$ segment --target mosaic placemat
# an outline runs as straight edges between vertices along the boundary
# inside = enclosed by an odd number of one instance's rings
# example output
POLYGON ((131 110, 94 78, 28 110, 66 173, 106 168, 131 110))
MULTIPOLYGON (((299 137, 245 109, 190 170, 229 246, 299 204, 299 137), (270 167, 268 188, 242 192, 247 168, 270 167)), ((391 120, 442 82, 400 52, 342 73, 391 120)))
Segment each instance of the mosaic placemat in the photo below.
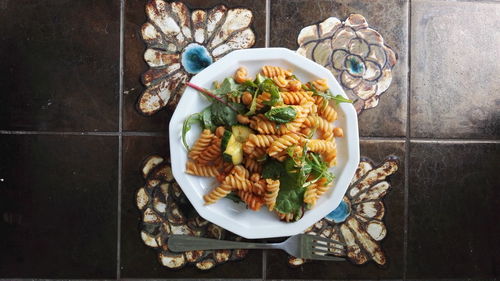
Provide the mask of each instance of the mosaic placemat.
MULTIPOLYGON (((253 13, 250 9, 237 8, 231 9, 222 5, 206 10, 191 10, 180 2, 168 3, 162 0, 151 0, 146 5, 147 22, 141 28, 142 37, 147 46, 144 57, 150 69, 143 74, 142 80, 146 88, 138 100, 137 108, 143 115, 151 115, 164 108, 174 109, 185 88, 185 83, 195 74, 226 54, 234 50, 253 47, 256 38, 250 26, 253 20, 253 13)), ((364 110, 376 107, 382 94, 389 88, 392 80, 392 69, 397 61, 397 54, 385 44, 381 34, 370 27, 362 15, 352 14, 344 22, 331 16, 317 24, 304 27, 296 39, 299 45, 298 53, 328 68, 335 76, 352 100, 359 116, 364 110)), ((247 252, 243 250, 192 251, 181 253, 170 252, 166 243, 169 234, 182 234, 232 240, 243 239, 201 218, 190 204, 173 178, 169 160, 160 156, 149 156, 145 162, 142 171, 146 184, 137 191, 137 206, 142 213, 141 237, 146 245, 156 249, 161 264, 170 268, 180 268, 190 263, 203 271, 219 264, 244 258, 247 252)), ((341 204, 326 217, 309 228, 305 232, 331 238, 345 244, 344 248, 333 252, 338 256, 345 257, 354 264, 363 264, 371 260, 380 265, 386 264, 387 259, 379 243, 388 233, 383 221, 385 210, 382 200, 391 188, 387 178, 398 170, 398 159, 394 156, 389 156, 376 166, 370 159, 362 157, 355 175, 341 204)), ((290 266, 299 266, 307 261, 290 256, 289 261, 290 266)))

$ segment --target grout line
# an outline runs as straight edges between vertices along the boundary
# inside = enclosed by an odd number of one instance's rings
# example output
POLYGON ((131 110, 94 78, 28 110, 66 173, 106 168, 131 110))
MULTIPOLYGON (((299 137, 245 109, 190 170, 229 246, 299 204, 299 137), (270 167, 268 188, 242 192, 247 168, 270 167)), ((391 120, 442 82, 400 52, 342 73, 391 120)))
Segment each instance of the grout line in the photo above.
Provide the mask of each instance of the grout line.
POLYGON ((4 130, 0 130, 0 135, 59 135, 82 136, 121 136, 119 135, 128 136, 167 136, 167 133, 163 132, 136 132, 138 131, 123 132, 117 131, 119 132, 68 132, 46 131, 20 131, 4 130))
POLYGON ((267 250, 263 250, 262 253, 262 280, 265 281, 267 277, 267 250))
POLYGON ((411 138, 410 141, 412 143, 435 143, 440 144, 438 143, 448 144, 446 143, 453 144, 500 144, 500 140, 494 140, 474 139, 438 139, 418 138, 411 138))
POLYGON ((406 140, 406 137, 368 137, 360 136, 359 139, 361 141, 372 141, 394 142, 402 142, 406 140))
POLYGON ((272 0, 266 0, 266 11, 265 30, 265 47, 267 48, 269 47, 270 29, 270 1, 272 0))
POLYGON ((407 63, 407 106, 406 132, 405 151, 405 155, 404 184, 404 226, 403 249, 403 280, 407 280, 407 264, 408 236, 409 208, 408 204, 409 194, 409 182, 410 160, 410 156, 411 124, 411 113, 410 115, 411 107, 411 64, 411 22, 412 0, 408 0, 407 16, 408 20, 407 23, 407 54, 408 58, 407 63))
POLYGON ((117 217, 117 245, 116 268, 116 277, 118 281, 121 277, 121 207, 122 184, 123 146, 123 79, 124 47, 124 20, 125 0, 120 0, 120 37, 119 72, 119 130, 118 159, 118 172, 117 217))

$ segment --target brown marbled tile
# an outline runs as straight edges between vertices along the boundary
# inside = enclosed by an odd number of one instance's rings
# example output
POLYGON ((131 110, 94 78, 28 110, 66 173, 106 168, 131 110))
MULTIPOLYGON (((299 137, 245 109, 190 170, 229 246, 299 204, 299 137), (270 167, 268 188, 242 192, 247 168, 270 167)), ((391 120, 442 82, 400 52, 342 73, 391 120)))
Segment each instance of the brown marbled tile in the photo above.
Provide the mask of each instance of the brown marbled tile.
MULTIPOLYGON (((123 121, 124 130, 129 131, 166 131, 172 113, 164 109, 149 117, 147 117, 138 112, 136 105, 138 98, 145 88, 140 81, 141 74, 145 72, 148 68, 143 56, 146 46, 141 37, 140 30, 141 26, 146 22, 145 5, 146 1, 137 0, 126 1, 125 14, 124 53, 124 94, 123 121)), ((254 16, 254 20, 251 26, 255 34, 256 40, 254 47, 264 47, 265 35, 265 0, 249 1, 240 0, 232 1, 223 1, 211 0, 207 1, 195 0, 181 1, 192 9, 208 9, 220 4, 222 4, 229 8, 246 8, 251 10, 254 16)))
POLYGON ((0 129, 9 130, 75 131, 116 131, 118 127, 119 41, 119 24, 120 8, 119 1, 89 1, 77 0, 73 1, 59 0, 26 1, 1 1, 0 6, 0 25, 2 29, 0 39, 0 84, 2 91, 0 98, 0 129))
POLYGON ((500 24, 500 3, 489 3, 444 1, 417 1, 412 4, 411 71, 411 136, 430 138, 481 138, 498 139, 500 135, 500 81, 499 77, 500 69, 500 34, 497 29, 500 24))
POLYGON ((118 136, 75 136, 23 135, 0 135, 0 154, 2 158, 0 166, 0 277, 10 281, 14 278, 83 279, 95 279, 116 278, 117 232, 118 136))
POLYGON ((231 279, 242 278, 262 278, 262 252, 258 250, 250 251, 245 259, 240 261, 221 264, 208 271, 202 271, 191 265, 175 270, 169 269, 161 265, 158 259, 157 251, 145 245, 141 239, 140 232, 141 213, 136 206, 135 197, 137 190, 145 184, 141 174, 142 163, 148 156, 156 154, 162 156, 168 156, 168 137, 154 137, 124 136, 123 141, 123 163, 122 212, 121 235, 121 277, 126 278, 200 278, 200 280, 208 278, 227 278, 231 279))
POLYGON ((370 27, 380 32, 386 43, 398 55, 398 60, 392 71, 393 78, 392 83, 386 92, 382 94, 378 106, 372 109, 365 110, 359 117, 360 136, 404 136, 406 132, 407 96, 408 48, 408 1, 398 0, 383 0, 369 1, 347 0, 336 1, 328 0, 311 1, 301 0, 272 0, 271 8, 270 47, 284 47, 294 50, 298 49, 297 38, 299 33, 303 27, 317 23, 329 17, 333 16, 343 21, 351 14, 359 13, 365 17, 370 27))
POLYGON ((500 155, 500 143, 417 143, 411 142, 410 147, 410 161, 408 215, 408 262, 407 277, 423 279, 434 278, 456 278, 460 279, 477 278, 481 279, 498 277, 498 267, 500 260, 498 253, 500 246, 500 229, 498 221, 500 210, 498 189, 500 181, 498 170, 500 155))
POLYGON ((381 268, 371 261, 363 265, 355 265, 349 262, 336 262, 312 261, 296 268, 293 268, 288 265, 288 255, 280 251, 268 251, 267 264, 267 279, 385 279, 390 279, 403 278, 404 264, 403 250, 404 246, 404 165, 405 145, 404 141, 388 141, 384 142, 376 141, 361 141, 361 155, 372 159, 377 164, 383 161, 387 156, 392 155, 399 157, 399 168, 397 172, 388 179, 391 184, 391 189, 383 200, 386 209, 384 220, 387 230, 387 236, 381 243, 383 250, 387 256, 388 262, 385 267, 381 268))

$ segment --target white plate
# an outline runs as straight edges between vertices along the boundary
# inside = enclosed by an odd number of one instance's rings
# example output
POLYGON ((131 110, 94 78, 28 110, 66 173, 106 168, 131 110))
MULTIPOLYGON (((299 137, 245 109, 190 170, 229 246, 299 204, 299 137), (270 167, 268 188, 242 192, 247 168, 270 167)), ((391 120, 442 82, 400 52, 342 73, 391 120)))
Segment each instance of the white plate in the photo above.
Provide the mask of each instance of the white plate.
MULTIPOLYGON (((338 113, 338 119, 334 124, 344 129, 344 138, 336 138, 337 150, 337 165, 330 170, 336 175, 333 187, 329 189, 327 193, 321 196, 314 208, 306 211, 304 215, 298 222, 286 223, 279 220, 276 215, 268 211, 264 206, 257 212, 246 209, 244 204, 237 204, 230 200, 222 199, 214 204, 208 205, 204 204, 203 196, 213 188, 215 183, 215 179, 189 175, 184 172, 187 160, 187 152, 183 146, 181 140, 183 122, 191 113, 199 112, 210 103, 193 89, 187 88, 181 99, 169 124, 170 147, 173 175, 189 200, 201 216, 207 220, 243 237, 251 239, 290 236, 300 233, 336 208, 342 199, 355 172, 359 161, 359 143, 357 117, 354 107, 346 102, 335 107, 338 113)), ((225 78, 232 76, 238 67, 245 66, 248 70, 251 77, 258 73, 263 65, 269 65, 280 66, 291 70, 302 81, 309 81, 325 77, 332 92, 347 97, 343 90, 330 71, 316 63, 284 48, 263 48, 261 49, 250 49, 234 51, 211 65, 191 79, 192 83, 202 87, 210 89, 214 81, 221 81, 225 78)), ((199 136, 201 129, 194 125, 192 130, 188 133, 188 143, 192 144, 199 136)))

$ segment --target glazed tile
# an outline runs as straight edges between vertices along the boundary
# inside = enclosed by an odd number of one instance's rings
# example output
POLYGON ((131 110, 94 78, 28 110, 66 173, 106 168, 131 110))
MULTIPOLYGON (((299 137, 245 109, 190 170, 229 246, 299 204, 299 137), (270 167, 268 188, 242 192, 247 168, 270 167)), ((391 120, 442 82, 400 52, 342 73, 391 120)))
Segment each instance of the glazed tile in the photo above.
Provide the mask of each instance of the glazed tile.
POLYGON ((118 129, 119 21, 120 12, 119 1, 65 1, 61 0, 51 1, 42 1, 3 1, 0 5, 0 24, 2 28, 0 39, 0 83, 4 94, 0 95, 0 130, 77 131, 113 131, 118 129))
POLYGON ((453 1, 417 1, 412 4, 411 71, 411 136, 425 138, 475 138, 498 139, 500 132, 499 96, 500 82, 497 75, 500 71, 500 64, 496 63, 500 60, 500 35, 496 29, 500 24, 500 3, 457 2, 453 1))
POLYGON ((291 267, 288 263, 288 255, 280 251, 268 251, 267 264, 267 279, 381 279, 385 278, 390 279, 403 278, 404 258, 403 252, 404 244, 404 167, 405 144, 403 141, 388 141, 384 142, 372 141, 361 141, 361 155, 372 159, 375 164, 380 163, 390 155, 395 156, 399 158, 398 171, 387 180, 391 183, 391 188, 383 200, 386 214, 383 220, 387 229, 387 236, 381 241, 382 249, 388 261, 385 266, 378 266, 375 262, 370 261, 362 265, 356 265, 348 261, 342 262, 336 262, 314 261, 308 262, 298 267, 291 267))
POLYGON ((2 162, 0 166, 0 236, 0 278, 116 278, 117 224, 118 137, 82 136, 12 135, 0 135, 2 162))
POLYGON ((483 143, 412 143, 410 147, 410 160, 408 216, 408 262, 407 277, 423 279, 436 278, 457 278, 462 279, 477 278, 484 279, 497 277, 500 260, 498 256, 500 229, 498 222, 498 214, 500 210, 498 202, 498 185, 500 178, 497 170, 500 157, 500 145, 483 143))
POLYGON ((396 53, 397 61, 392 71, 392 82, 388 89, 380 96, 378 106, 363 111, 359 117, 360 131, 360 136, 381 136, 388 137, 405 136, 406 132, 408 54, 407 56, 408 42, 408 2, 399 0, 385 1, 380 0, 374 1, 356 1, 352 0, 334 1, 327 0, 315 1, 313 6, 310 1, 298 0, 291 1, 283 0, 271 1, 271 13, 270 46, 275 47, 285 47, 294 50, 298 48, 297 39, 302 28, 319 22, 331 17, 335 17, 344 22, 352 14, 360 14, 365 17, 369 27, 379 32, 388 46, 396 53))

